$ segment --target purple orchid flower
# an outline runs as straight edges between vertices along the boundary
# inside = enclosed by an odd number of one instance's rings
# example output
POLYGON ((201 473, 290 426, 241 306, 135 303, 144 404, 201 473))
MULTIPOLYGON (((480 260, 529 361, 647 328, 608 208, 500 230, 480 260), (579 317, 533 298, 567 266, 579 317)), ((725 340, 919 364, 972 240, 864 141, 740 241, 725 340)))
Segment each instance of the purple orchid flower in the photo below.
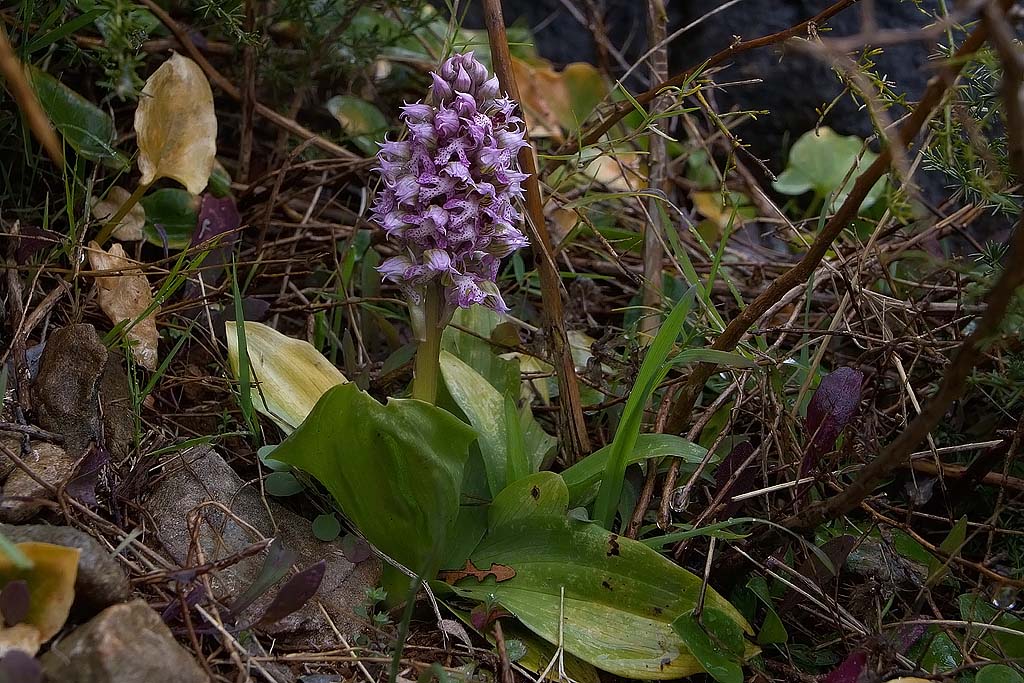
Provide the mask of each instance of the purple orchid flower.
POLYGON ((448 305, 466 308, 478 303, 503 313, 508 309, 495 283, 500 259, 528 244, 516 205, 524 193, 521 184, 528 176, 519 171, 516 160, 519 150, 526 145, 523 121, 514 114, 515 103, 500 96, 497 78, 488 76, 487 68, 469 52, 450 57, 432 77, 432 105, 421 102, 404 105, 402 116, 409 133, 406 140, 381 142, 376 171, 381 175, 383 187, 371 210, 371 218, 399 244, 400 254, 384 261, 378 269, 384 278, 396 282, 414 303, 420 303, 425 284, 439 282, 448 305))

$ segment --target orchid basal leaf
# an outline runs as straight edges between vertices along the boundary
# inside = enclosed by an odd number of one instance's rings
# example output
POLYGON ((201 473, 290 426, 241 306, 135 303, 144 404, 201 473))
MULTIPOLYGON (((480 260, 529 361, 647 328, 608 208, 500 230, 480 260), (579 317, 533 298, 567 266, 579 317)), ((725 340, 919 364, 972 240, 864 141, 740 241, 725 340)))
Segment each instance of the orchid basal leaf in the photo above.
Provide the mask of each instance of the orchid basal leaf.
POLYGON ((135 117, 135 128, 139 150, 138 163, 141 174, 140 181, 144 186, 159 178, 170 178, 178 181, 194 194, 199 194, 206 186, 213 170, 216 147, 217 124, 211 88, 202 70, 194 61, 175 53, 151 75, 144 86, 135 117))
POLYGON ((0 588, 16 581, 24 581, 28 589, 28 609, 19 623, 0 627, 0 654, 16 649, 35 654, 39 647, 59 632, 67 619, 74 599, 80 549, 38 542, 24 542, 16 545, 32 562, 32 568, 20 568, 4 555, 0 554, 0 588))
MULTIPOLYGON (((270 418, 288 434, 300 425, 326 391, 335 386, 347 382, 346 377, 309 343, 289 337, 265 325, 254 322, 245 322, 246 347, 252 377, 255 383, 253 394, 253 408, 270 418)), ((238 339, 235 322, 226 322, 226 331, 229 361, 235 377, 239 376, 238 339)))

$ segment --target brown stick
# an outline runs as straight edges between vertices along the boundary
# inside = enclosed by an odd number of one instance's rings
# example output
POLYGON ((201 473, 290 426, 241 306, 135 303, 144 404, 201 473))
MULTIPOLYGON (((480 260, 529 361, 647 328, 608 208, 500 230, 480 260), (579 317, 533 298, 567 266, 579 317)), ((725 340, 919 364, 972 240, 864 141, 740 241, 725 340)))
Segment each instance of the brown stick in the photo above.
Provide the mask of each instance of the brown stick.
MULTIPOLYGON (((647 200, 648 223, 645 227, 643 249, 644 284, 642 292, 643 313, 639 323, 640 332, 654 336, 660 324, 662 277, 664 251, 660 234, 664 209, 659 198, 654 195, 647 200)), ((648 40, 654 51, 649 58, 652 83, 664 80, 668 76, 667 55, 667 46, 662 44, 666 38, 667 15, 664 0, 648 0, 648 40)), ((668 169, 668 160, 666 139, 653 129, 649 136, 648 188, 658 193, 665 192, 668 169)), ((664 96, 656 99, 652 106, 652 114, 667 108, 666 100, 672 99, 664 96)), ((657 123, 652 123, 651 127, 666 126, 667 121, 663 119, 657 123)))
MULTIPOLYGON (((196 47, 187 33, 167 12, 152 0, 140 0, 175 36, 189 55, 200 67, 211 82, 236 101, 242 101, 243 96, 240 90, 216 69, 196 47)), ((304 140, 311 140, 314 146, 337 157, 354 161, 365 161, 362 157, 324 138, 293 120, 254 100, 254 111, 275 125, 304 140)))
MULTIPOLYGON (((784 525, 792 529, 806 529, 845 514, 857 507, 890 473, 905 463, 915 448, 939 424, 954 401, 962 394, 971 371, 984 355, 988 343, 998 330, 1017 288, 1024 283, 1024 269, 1019 266, 1024 260, 1024 222, 1019 221, 1015 229, 1005 268, 986 298, 987 307, 976 327, 959 348, 945 372, 939 389, 907 427, 880 455, 864 467, 853 482, 837 495, 815 504, 784 521, 784 525)), ((1001 46, 1000 30, 1004 26, 1002 16, 995 13, 991 4, 984 12, 984 21, 967 42, 979 35, 983 41, 990 33, 1002 59, 1004 68, 1003 103, 1007 110, 1007 122, 1021 122, 1024 112, 1021 97, 1024 92, 1024 70, 1016 48, 1001 46)), ((1007 125, 1011 160, 1018 164, 1017 172, 1024 175, 1024 130, 1007 125)), ((1003 13, 1012 2, 1002 2, 1003 13)))
POLYGON ((0 25, 0 72, 5 78, 7 86, 20 109, 24 114, 32 132, 59 170, 64 168, 62 147, 47 115, 40 104, 34 90, 26 78, 24 69, 11 44, 4 27, 0 25))
MULTIPOLYGON (((532 144, 519 151, 520 168, 529 176, 525 182, 527 202, 527 224, 541 285, 545 326, 558 380, 560 395, 562 442, 567 462, 574 463, 591 450, 582 411, 578 384, 566 330, 564 326, 560 279, 557 268, 552 258, 552 245, 546 224, 536 161, 532 144)), ((511 61, 500 0, 484 0, 483 4, 493 66, 502 88, 516 103, 521 101, 511 61)))
MULTIPOLYGON (((681 72, 635 96, 638 103, 643 106, 654 100, 663 89, 681 86, 699 72, 719 65, 737 55, 748 51, 778 43, 807 32, 859 1, 857 0, 840 0, 813 17, 782 31, 769 35, 745 41, 737 41, 714 55, 705 62, 681 72)), ((558 151, 556 155, 571 155, 586 147, 595 143, 616 124, 634 110, 633 104, 625 99, 613 109, 604 120, 598 123, 580 138, 567 141, 558 151)))
MULTIPOLYGON (((733 319, 712 345, 713 350, 733 351, 750 327, 775 303, 788 291, 806 280, 820 263, 832 243, 849 225, 869 191, 888 169, 892 159, 892 149, 886 146, 878 157, 856 180, 850 194, 822 230, 799 262, 780 276, 733 319)), ((983 45, 987 37, 987 30, 983 26, 976 29, 964 42, 950 62, 931 79, 919 104, 903 123, 894 139, 905 148, 915 139, 958 76, 966 60, 983 45)), ((715 372, 717 365, 703 362, 694 368, 674 404, 666 429, 671 433, 678 433, 688 421, 694 405, 707 380, 715 372)))

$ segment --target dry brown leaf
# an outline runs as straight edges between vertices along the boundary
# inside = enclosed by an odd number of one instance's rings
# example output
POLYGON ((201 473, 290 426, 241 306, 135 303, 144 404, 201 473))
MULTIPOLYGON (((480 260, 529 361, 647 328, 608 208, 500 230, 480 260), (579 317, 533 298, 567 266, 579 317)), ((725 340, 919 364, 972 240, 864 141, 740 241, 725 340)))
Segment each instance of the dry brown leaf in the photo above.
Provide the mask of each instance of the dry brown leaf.
MULTIPOLYGON (((103 198, 94 196, 92 200, 91 213, 96 220, 105 222, 113 216, 130 197, 131 193, 119 186, 115 186, 109 190, 103 198)), ((136 203, 113 231, 112 237, 124 241, 138 241, 144 238, 143 228, 145 223, 145 209, 141 203, 136 203)))
POLYGON ((74 587, 77 574, 80 549, 39 542, 24 542, 16 545, 34 563, 30 569, 18 568, 6 555, 0 554, 0 586, 5 586, 11 581, 24 580, 28 588, 29 596, 28 611, 22 623, 9 627, 0 628, 0 654, 17 648, 34 655, 40 646, 59 632, 67 619, 75 596, 74 587))
POLYGON ((193 194, 199 194, 206 186, 212 172, 216 148, 217 123, 211 88, 201 68, 189 58, 175 53, 150 76, 143 89, 136 112, 134 125, 139 149, 138 164, 142 176, 140 182, 145 185, 158 178, 165 177, 177 180, 193 194))
POLYGON ((535 65, 513 57, 512 63, 530 136, 534 138, 549 137, 561 142, 563 136, 560 122, 567 113, 571 111, 569 91, 561 74, 554 71, 550 64, 535 65))
POLYGON ((640 155, 628 152, 617 153, 614 158, 606 154, 595 159, 584 170, 585 175, 602 184, 611 191, 620 192, 638 191, 646 187, 646 180, 640 169, 640 155))
MULTIPOLYGON (((107 253, 95 242, 91 242, 88 251, 90 264, 93 270, 122 271, 113 275, 97 276, 99 306, 115 325, 125 320, 132 324, 150 306, 153 300, 149 282, 137 263, 127 258, 123 248, 120 244, 113 244, 107 253)), ((133 356, 139 364, 151 371, 157 368, 157 349, 159 336, 156 324, 157 308, 129 329, 127 336, 132 343, 133 356)))

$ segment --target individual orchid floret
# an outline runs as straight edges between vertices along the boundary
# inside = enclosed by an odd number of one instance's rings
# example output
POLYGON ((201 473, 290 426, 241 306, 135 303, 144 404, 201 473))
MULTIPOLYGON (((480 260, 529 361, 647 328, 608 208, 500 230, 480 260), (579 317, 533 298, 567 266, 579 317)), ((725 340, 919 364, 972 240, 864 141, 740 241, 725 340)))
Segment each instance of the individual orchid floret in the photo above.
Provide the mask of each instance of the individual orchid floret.
POLYGON ((508 310, 495 283, 500 259, 527 245, 517 205, 523 194, 522 182, 528 177, 517 169, 518 152, 526 145, 523 122, 515 113, 515 102, 500 96, 498 82, 470 52, 450 57, 432 77, 430 104, 419 102, 403 106, 401 117, 409 132, 406 140, 382 142, 377 158, 382 187, 373 205, 371 217, 399 247, 399 254, 384 261, 378 269, 384 278, 396 282, 413 302, 420 303, 426 285, 438 283, 449 307, 468 307, 478 303, 498 311, 508 310))

